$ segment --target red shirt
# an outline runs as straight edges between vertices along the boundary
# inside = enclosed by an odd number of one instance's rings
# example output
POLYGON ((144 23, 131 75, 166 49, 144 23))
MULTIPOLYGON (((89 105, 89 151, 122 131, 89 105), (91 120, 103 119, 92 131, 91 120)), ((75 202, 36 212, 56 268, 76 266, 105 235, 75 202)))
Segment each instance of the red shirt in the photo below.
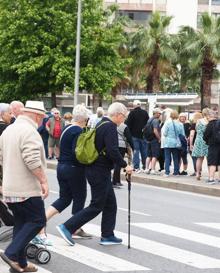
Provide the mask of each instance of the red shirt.
POLYGON ((60 119, 58 120, 55 119, 55 124, 53 133, 53 137, 56 138, 60 138, 61 134, 61 124, 60 119))

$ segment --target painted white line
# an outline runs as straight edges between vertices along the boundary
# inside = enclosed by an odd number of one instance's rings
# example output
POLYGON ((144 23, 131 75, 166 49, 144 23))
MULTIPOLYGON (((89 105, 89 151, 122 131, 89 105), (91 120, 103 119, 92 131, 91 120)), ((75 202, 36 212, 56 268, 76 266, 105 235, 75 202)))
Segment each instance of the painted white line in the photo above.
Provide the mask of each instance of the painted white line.
MULTIPOLYGON (((9 267, 0 257, 0 265, 1 273, 8 273, 9 271, 9 267)), ((52 273, 52 272, 45 269, 37 265, 36 266, 38 267, 38 271, 36 272, 41 273, 52 273)), ((51 257, 51 262, 53 258, 54 257, 51 257)), ((0 251, 4 251, 2 250, 0 249, 0 251)))
MULTIPOLYGON (((136 211, 132 210, 131 209, 131 213, 140 215, 145 216, 150 216, 152 215, 148 214, 136 211)), ((129 210, 124 208, 119 207, 118 206, 118 210, 119 210, 127 212, 129 210)), ((50 193, 56 194, 60 194, 59 193, 58 191, 50 190, 50 193)))
MULTIPOLYGON (((136 211, 132 210, 131 209, 131 213, 144 216, 150 216, 152 215, 148 214, 136 211)), ((118 208, 119 210, 127 212, 129 210, 124 208, 119 207, 118 208)))
POLYGON ((59 194, 59 192, 57 191, 50 190, 50 193, 57 194, 59 194))
MULTIPOLYGON (((181 263, 197 268, 203 269, 214 268, 220 268, 220 260, 199 254, 171 246, 142 238, 137 236, 131 235, 131 247, 145 252, 175 261, 181 263)), ((98 225, 90 224, 85 225, 89 233, 91 233, 96 236, 100 236, 100 228, 98 225)), ((116 236, 123 239, 123 244, 127 245, 128 234, 116 231, 116 236)))
POLYGON ((177 237, 183 239, 195 242, 202 244, 208 245, 213 247, 220 248, 220 238, 215 236, 208 235, 203 233, 193 231, 169 225, 158 223, 132 223, 132 225, 138 227, 156 232, 157 232, 171 236, 177 237))
POLYGON ((77 244, 73 246, 69 246, 63 239, 53 235, 49 234, 48 236, 53 243, 53 247, 48 247, 48 249, 54 252, 88 266, 104 272, 122 271, 127 272, 131 271, 150 270, 149 268, 144 267, 113 256, 81 245, 77 244))
POLYGON ((195 223, 195 224, 207 227, 215 229, 220 230, 220 223, 195 223))

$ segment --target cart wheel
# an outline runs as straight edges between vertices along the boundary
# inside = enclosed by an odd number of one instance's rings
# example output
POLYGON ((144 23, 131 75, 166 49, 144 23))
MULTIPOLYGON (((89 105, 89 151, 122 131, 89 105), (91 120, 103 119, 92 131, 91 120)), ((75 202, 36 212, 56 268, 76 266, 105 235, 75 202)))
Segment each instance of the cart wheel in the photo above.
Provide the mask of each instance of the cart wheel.
POLYGON ((31 243, 29 243, 26 248, 25 250, 26 252, 26 256, 30 259, 34 259, 38 250, 38 247, 35 245, 31 243))
POLYGON ((35 257, 36 261, 41 264, 46 264, 50 261, 51 257, 51 253, 47 250, 42 248, 40 249, 38 249, 38 250, 35 257))

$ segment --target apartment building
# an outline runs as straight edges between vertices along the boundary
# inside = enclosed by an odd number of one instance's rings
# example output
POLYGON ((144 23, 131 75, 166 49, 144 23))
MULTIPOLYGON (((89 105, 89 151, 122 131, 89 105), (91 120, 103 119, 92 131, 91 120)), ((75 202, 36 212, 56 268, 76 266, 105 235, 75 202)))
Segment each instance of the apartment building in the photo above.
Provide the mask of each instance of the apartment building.
POLYGON ((159 11, 163 14, 173 16, 172 22, 170 26, 169 32, 173 33, 177 32, 180 26, 185 25, 189 25, 194 28, 199 27, 199 23, 202 12, 208 12, 218 16, 220 15, 220 0, 105 0, 105 5, 118 4, 119 8, 119 13, 122 15, 126 15, 133 20, 137 22, 145 25, 153 11, 159 11))

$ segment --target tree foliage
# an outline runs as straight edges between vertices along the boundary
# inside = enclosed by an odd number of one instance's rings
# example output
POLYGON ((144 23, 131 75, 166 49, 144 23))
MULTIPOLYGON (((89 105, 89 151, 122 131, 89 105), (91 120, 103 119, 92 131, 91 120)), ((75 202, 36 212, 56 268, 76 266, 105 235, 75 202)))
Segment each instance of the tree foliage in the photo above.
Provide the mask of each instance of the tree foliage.
MULTIPOLYGON (((54 93, 62 91, 64 85, 72 91, 74 87, 74 79, 77 9, 77 0, 9 0, 0 0, 0 99, 7 101, 14 99, 18 99, 35 98, 49 92, 54 93)), ((83 2, 82 11, 81 61, 80 88, 93 92, 102 94, 110 91, 115 84, 115 77, 123 77, 124 73, 124 61, 119 55, 117 50, 119 43, 123 38, 121 34, 121 29, 119 25, 112 25, 108 24, 108 14, 103 11, 103 0, 88 0, 83 2)))

